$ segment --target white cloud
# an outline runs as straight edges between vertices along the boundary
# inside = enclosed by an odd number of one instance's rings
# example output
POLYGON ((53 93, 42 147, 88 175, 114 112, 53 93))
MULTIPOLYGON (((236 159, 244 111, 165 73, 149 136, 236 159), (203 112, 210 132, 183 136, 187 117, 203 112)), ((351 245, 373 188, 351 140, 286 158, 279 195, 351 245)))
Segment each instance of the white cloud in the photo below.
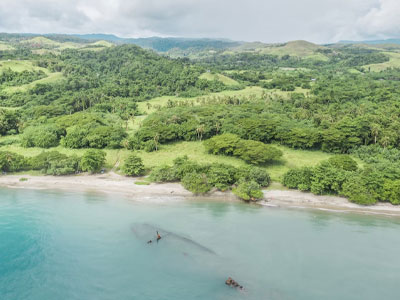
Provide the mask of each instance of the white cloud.
POLYGON ((379 38, 400 37, 400 0, 380 0, 379 5, 372 8, 370 10, 366 15, 360 18, 357 23, 357 29, 359 33, 365 36, 373 38, 379 38))
POLYGON ((304 39, 316 42, 331 42, 341 39, 357 39, 400 36, 400 0, 111 0, 0 0, 0 31, 9 32, 64 33, 113 33, 119 35, 132 37, 157 35, 166 36, 209 37, 221 37, 239 40, 277 42, 298 39, 304 39))

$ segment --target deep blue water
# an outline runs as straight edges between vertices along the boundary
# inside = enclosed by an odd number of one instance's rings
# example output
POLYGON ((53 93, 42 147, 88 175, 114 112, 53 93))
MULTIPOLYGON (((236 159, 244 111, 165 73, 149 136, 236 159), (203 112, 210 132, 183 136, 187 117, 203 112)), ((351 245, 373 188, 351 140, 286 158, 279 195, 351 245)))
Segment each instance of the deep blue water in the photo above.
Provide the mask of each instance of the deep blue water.
POLYGON ((300 210, 268 208, 238 203, 226 203, 169 197, 130 200, 114 196, 45 191, 0 189, 0 300, 31 299, 35 300, 64 299, 255 299, 399 299, 400 249, 400 220, 394 218, 300 210), (246 287, 244 293, 227 287, 224 282, 229 275, 246 287), (163 237, 158 243, 146 244, 147 240, 155 238, 155 231, 158 227, 163 237))

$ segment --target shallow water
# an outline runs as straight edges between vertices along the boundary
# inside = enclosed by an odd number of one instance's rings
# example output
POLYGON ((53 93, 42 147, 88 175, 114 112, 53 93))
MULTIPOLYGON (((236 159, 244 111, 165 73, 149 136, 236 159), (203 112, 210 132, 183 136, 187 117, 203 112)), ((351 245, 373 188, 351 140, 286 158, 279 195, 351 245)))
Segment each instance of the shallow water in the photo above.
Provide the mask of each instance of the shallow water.
POLYGON ((0 299, 97 299, 331 299, 398 299, 398 279, 400 268, 400 220, 395 218, 339 213, 269 208, 239 203, 224 203, 205 200, 197 201, 171 197, 130 200, 105 195, 0 189, 0 299), (243 293, 228 287, 223 283, 229 275, 247 288, 243 293), (156 238, 154 229, 159 229, 163 237, 158 243, 146 244, 147 240, 156 238))

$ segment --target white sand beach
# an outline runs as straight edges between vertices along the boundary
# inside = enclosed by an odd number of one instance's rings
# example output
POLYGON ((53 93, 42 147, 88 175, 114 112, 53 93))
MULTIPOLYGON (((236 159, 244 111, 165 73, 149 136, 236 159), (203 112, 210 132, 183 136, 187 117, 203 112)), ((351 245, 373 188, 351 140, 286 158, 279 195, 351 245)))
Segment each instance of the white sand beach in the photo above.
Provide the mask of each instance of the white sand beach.
MULTIPOLYGON (((0 177, 0 187, 12 188, 50 190, 60 190, 82 192, 109 193, 119 194, 130 198, 160 196, 166 196, 195 197, 192 193, 184 189, 180 183, 163 183, 161 184, 153 183, 149 185, 138 185, 134 183, 139 179, 122 176, 111 172, 110 173, 94 175, 58 176, 5 175, 0 177)), ((286 191, 276 190, 264 190, 264 199, 258 202, 261 206, 275 207, 310 208, 324 210, 346 212, 354 212, 385 215, 400 216, 400 206, 395 206, 388 203, 379 203, 373 206, 361 206, 350 202, 345 198, 333 196, 320 196, 293 190, 286 191)), ((238 201, 237 197, 230 192, 223 192, 215 191, 205 195, 200 196, 223 201, 238 201)))

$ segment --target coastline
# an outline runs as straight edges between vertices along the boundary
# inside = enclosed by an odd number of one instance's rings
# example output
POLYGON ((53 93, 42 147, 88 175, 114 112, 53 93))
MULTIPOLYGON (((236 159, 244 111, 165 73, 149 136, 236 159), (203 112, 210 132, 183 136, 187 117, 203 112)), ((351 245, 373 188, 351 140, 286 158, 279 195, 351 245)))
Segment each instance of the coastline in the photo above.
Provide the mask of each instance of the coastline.
MULTIPOLYGON (((138 185, 134 182, 141 181, 136 178, 126 177, 111 172, 105 174, 87 175, 87 174, 68 176, 45 176, 19 175, 6 175, 0 176, 0 187, 22 189, 51 190, 60 190, 78 192, 91 192, 107 194, 118 194, 129 198, 167 196, 191 198, 198 198, 190 192, 184 189, 180 183, 152 183, 149 185, 138 185), (26 178, 26 181, 20 181, 21 178, 26 178)), ((264 190, 264 199, 256 203, 263 206, 270 207, 277 207, 315 209, 327 211, 346 212, 354 212, 366 214, 371 214, 393 216, 400 216, 400 206, 395 206, 388 203, 379 203, 373 206, 362 206, 349 202, 346 198, 334 196, 321 196, 294 190, 285 191, 277 190, 264 190)), ((223 192, 215 191, 206 195, 198 196, 209 199, 214 199, 220 201, 238 201, 238 198, 230 192, 223 192)))

